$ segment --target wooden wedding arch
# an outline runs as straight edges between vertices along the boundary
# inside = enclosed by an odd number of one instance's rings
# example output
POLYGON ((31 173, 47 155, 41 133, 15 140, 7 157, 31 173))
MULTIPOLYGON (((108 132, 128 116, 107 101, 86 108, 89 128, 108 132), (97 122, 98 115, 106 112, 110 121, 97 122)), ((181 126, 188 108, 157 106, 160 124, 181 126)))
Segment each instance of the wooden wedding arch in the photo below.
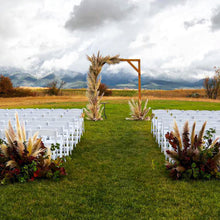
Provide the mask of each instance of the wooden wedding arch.
POLYGON ((88 119, 91 120, 95 121, 102 120, 101 113, 102 109, 100 103, 101 98, 98 97, 98 86, 101 82, 101 78, 98 78, 103 66, 105 63, 110 64, 116 64, 120 62, 126 61, 127 62, 131 65, 134 70, 138 72, 138 87, 139 97, 138 104, 140 112, 141 110, 141 68, 140 59, 128 59, 120 58, 119 55, 118 55, 111 57, 110 56, 102 57, 99 51, 96 57, 94 54, 91 56, 87 56, 88 59, 91 63, 87 79, 88 83, 87 92, 87 97, 89 98, 89 102, 85 109, 85 113, 86 113, 88 119), (135 65, 134 62, 138 62, 138 66, 135 65))

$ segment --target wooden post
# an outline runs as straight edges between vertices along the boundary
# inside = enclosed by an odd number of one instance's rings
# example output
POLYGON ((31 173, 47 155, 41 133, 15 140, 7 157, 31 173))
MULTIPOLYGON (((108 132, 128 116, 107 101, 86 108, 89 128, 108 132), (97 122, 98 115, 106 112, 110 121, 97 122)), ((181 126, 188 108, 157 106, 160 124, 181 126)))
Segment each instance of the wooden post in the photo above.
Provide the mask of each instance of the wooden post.
POLYGON ((138 77, 139 89, 139 98, 141 101, 141 68, 140 59, 138 62, 138 71, 139 69, 138 73, 138 77))
POLYGON ((141 100, 141 66, 140 59, 126 59, 120 58, 120 61, 127 61, 138 73, 138 88, 139 96, 139 100, 141 100), (137 67, 131 62, 138 62, 138 67, 137 67))

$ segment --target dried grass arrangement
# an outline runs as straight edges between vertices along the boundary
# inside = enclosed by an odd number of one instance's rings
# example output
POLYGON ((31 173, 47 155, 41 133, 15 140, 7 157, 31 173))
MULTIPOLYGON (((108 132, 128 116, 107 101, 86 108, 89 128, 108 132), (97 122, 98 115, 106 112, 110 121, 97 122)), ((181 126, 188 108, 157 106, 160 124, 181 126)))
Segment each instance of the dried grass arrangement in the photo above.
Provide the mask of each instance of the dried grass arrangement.
POLYGON ((128 102, 131 112, 130 114, 131 116, 130 118, 126 118, 126 120, 141 120, 150 121, 152 119, 153 115, 148 116, 148 114, 151 108, 147 108, 148 100, 148 98, 146 101, 144 105, 144 107, 142 110, 142 100, 140 99, 139 98, 137 102, 135 102, 133 98, 132 100, 128 102))
POLYGON ((87 95, 89 102, 84 110, 85 110, 86 117, 88 120, 99 121, 97 120, 102 120, 102 114, 103 108, 100 103, 103 95, 102 93, 99 97, 99 91, 98 91, 101 81, 101 77, 99 77, 99 75, 105 63, 110 64, 116 64, 120 62, 119 55, 113 56, 114 57, 108 56, 104 57, 100 55, 99 51, 96 57, 94 54, 90 57, 91 56, 87 56, 88 60, 92 63, 91 64, 89 68, 89 71, 87 79, 87 95))

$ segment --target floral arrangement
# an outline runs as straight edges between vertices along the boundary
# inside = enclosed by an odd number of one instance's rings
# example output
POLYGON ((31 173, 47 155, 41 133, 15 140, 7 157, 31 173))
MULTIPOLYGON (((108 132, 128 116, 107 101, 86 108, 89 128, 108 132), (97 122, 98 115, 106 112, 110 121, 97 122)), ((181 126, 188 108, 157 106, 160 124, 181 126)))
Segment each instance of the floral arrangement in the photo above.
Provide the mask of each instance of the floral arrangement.
POLYGON ((8 124, 8 128, 5 132, 6 137, 7 141, 0 139, 0 178, 1 184, 5 184, 9 183, 34 181, 35 179, 44 178, 49 178, 57 180, 62 176, 67 175, 63 166, 63 160, 59 158, 55 160, 51 160, 51 152, 49 148, 45 147, 43 142, 42 142, 41 138, 37 138, 38 134, 37 132, 33 137, 26 141, 26 134, 24 126, 21 126, 19 121, 18 114, 16 114, 16 125, 17 131, 15 132, 12 126, 10 120, 8 124))
POLYGON ((195 133, 195 129, 196 123, 193 124, 190 138, 189 133, 189 129, 188 122, 185 123, 182 136, 182 140, 181 138, 177 124, 174 122, 174 132, 169 132, 165 135, 171 146, 173 150, 168 150, 166 151, 172 162, 166 162, 166 167, 169 171, 172 178, 177 179, 185 178, 186 179, 204 179, 219 178, 220 176, 219 168, 220 164, 220 144, 216 138, 213 142, 211 138, 209 138, 204 142, 204 134, 206 123, 206 121, 203 125, 198 135, 195 133))

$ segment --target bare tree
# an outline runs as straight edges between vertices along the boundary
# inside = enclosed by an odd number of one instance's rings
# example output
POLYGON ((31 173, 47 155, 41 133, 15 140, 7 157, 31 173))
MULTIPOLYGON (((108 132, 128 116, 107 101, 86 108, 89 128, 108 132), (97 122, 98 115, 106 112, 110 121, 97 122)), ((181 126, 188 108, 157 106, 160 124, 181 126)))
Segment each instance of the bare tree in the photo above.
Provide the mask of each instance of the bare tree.
POLYGON ((208 97, 208 98, 212 99, 216 99, 218 95, 218 93, 220 89, 220 68, 218 68, 214 67, 215 71, 215 76, 212 78, 206 77, 204 80, 204 87, 206 91, 206 93, 208 97))
POLYGON ((63 81, 59 82, 56 80, 53 81, 48 84, 48 88, 47 93, 49 95, 55 95, 55 96, 59 95, 61 90, 65 84, 65 82, 63 81))

